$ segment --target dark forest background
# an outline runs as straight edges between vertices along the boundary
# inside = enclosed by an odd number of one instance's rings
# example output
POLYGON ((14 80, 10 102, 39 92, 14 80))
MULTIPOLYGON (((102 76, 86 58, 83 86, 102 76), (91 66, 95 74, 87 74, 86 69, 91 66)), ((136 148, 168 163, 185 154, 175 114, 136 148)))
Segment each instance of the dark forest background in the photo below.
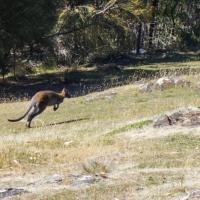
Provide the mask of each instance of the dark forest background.
POLYGON ((197 51, 200 46, 200 0, 98 0, 81 0, 83 1, 72 0, 0 0, 0 72, 4 78, 6 74, 11 73, 16 77, 16 68, 22 68, 31 64, 34 65, 44 64, 48 67, 55 66, 78 66, 84 64, 99 62, 107 62, 130 55, 151 54, 156 52, 191 51, 197 51))

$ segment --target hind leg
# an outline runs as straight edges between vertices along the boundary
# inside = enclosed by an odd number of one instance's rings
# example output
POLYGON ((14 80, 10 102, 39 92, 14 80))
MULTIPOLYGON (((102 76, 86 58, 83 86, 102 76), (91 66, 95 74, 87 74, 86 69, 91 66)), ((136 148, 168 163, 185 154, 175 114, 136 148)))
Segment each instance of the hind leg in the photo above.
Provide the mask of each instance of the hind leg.
POLYGON ((39 104, 35 106, 34 107, 34 108, 32 112, 28 115, 26 126, 29 128, 30 128, 31 122, 33 119, 34 118, 45 110, 46 106, 43 104, 39 104))

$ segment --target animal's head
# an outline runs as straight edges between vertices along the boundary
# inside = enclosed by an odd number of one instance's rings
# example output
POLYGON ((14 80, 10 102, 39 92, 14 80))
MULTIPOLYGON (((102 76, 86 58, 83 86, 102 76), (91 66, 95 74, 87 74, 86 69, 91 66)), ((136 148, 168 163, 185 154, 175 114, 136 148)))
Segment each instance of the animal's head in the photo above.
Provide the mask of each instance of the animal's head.
POLYGON ((71 97, 67 89, 64 87, 61 92, 61 95, 65 98, 70 98, 71 97))

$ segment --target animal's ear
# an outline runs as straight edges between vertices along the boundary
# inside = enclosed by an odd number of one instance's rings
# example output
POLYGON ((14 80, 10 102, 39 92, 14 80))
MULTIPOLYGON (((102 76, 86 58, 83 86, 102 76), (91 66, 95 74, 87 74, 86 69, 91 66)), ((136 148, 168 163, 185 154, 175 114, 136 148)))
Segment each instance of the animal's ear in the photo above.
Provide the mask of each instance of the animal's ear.
POLYGON ((65 96, 65 95, 67 92, 67 90, 65 86, 64 88, 63 88, 61 93, 65 96))
POLYGON ((61 90, 63 91, 61 92, 64 97, 66 97, 70 98, 71 97, 68 92, 68 91, 65 87, 61 90))

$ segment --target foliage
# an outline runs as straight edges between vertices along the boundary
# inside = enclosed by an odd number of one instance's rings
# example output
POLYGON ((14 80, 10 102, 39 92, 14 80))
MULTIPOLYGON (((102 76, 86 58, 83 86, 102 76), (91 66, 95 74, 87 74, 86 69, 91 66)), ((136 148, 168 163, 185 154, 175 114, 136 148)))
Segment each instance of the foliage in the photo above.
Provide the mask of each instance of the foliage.
POLYGON ((177 39, 173 42, 177 42, 177 47, 183 47, 187 49, 191 48, 194 49, 198 49, 200 44, 199 36, 200 22, 199 24, 200 14, 200 2, 197 0, 191 0, 193 1, 185 0, 178 1, 170 0, 162 0, 161 2, 160 0, 159 18, 159 22, 164 23, 164 20, 167 25, 168 26, 164 29, 170 29, 172 30, 171 34, 177 39))
POLYGON ((33 48, 37 48, 37 46, 42 47, 49 45, 48 41, 42 38, 45 34, 51 31, 54 25, 56 18, 56 12, 57 5, 56 1, 52 0, 39 0, 35 1, 29 0, 16 1, 6 0, 1 0, 0 3, 1 4, 0 11, 0 63, 1 64, 0 68, 3 69, 9 65, 9 60, 12 64, 12 56, 13 52, 19 56, 17 57, 23 58, 25 55, 25 58, 29 57, 26 52, 29 50, 31 55, 33 52, 33 48))
POLYGON ((10 1, 0 0, 1 5, 0 10, 0 70, 4 76, 12 66, 15 75, 15 62, 24 60, 34 60, 48 63, 48 59, 56 61, 56 65, 77 65, 91 62, 95 62, 100 58, 107 61, 112 57, 129 54, 135 50, 139 54, 139 48, 143 48, 151 52, 155 50, 182 49, 187 50, 189 49, 198 50, 200 43, 200 37, 199 33, 200 25, 199 21, 200 17, 200 2, 197 0, 182 0, 178 1, 170 0, 97 0, 93 1, 89 0, 80 1, 70 0, 34 0, 10 1))
POLYGON ((149 13, 150 7, 144 7, 143 1, 131 1, 117 1, 110 9, 106 10, 113 1, 104 1, 101 14, 97 11, 96 7, 96 3, 89 3, 83 6, 78 6, 73 10, 68 7, 60 13, 59 21, 60 27, 64 33, 70 33, 61 35, 57 44, 60 49, 67 49, 70 62, 66 64, 69 64, 76 62, 85 62, 93 60, 96 57, 101 57, 105 58, 112 54, 117 55, 121 53, 125 53, 130 51, 134 46, 135 41, 135 37, 132 32, 134 26, 134 22, 142 20, 147 20, 149 13), (69 27, 73 27, 74 31, 70 31, 69 27))

